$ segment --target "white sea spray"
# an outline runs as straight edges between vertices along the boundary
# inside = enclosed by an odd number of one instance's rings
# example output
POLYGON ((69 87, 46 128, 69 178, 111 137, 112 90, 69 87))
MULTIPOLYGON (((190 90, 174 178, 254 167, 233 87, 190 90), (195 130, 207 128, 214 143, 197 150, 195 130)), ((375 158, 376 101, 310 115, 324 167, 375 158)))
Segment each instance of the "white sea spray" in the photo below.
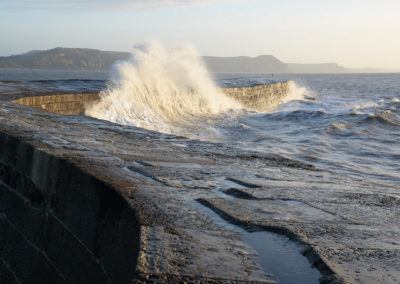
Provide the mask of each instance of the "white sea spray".
POLYGON ((121 124, 131 125, 168 133, 176 133, 175 128, 183 125, 197 117, 214 115, 231 110, 241 108, 240 104, 222 93, 216 86, 210 76, 201 57, 192 45, 186 44, 173 48, 168 48, 156 41, 150 41, 135 47, 130 60, 116 63, 113 68, 111 80, 106 90, 101 92, 101 101, 86 110, 86 115, 121 124))

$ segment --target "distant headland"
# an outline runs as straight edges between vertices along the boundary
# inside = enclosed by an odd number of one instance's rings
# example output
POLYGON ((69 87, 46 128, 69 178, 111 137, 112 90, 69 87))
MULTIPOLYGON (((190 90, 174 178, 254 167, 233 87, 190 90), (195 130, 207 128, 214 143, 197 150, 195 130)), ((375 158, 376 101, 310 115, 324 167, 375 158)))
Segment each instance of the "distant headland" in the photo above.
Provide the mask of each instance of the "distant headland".
MULTIPOLYGON (((129 58, 131 54, 127 52, 103 51, 95 49, 75 48, 66 48, 58 47, 50 50, 35 50, 22 54, 3 57, 0 57, 0 68, 48 69, 79 70, 109 70, 114 63, 119 60, 125 60, 129 58)), ((370 73, 389 72, 388 70, 376 69, 372 68, 368 69, 351 69, 343 67, 335 63, 302 64, 300 63, 285 63, 271 55, 261 55, 256 57, 238 56, 240 57, 226 57, 204 56, 204 60, 211 72, 230 73, 370 73)))

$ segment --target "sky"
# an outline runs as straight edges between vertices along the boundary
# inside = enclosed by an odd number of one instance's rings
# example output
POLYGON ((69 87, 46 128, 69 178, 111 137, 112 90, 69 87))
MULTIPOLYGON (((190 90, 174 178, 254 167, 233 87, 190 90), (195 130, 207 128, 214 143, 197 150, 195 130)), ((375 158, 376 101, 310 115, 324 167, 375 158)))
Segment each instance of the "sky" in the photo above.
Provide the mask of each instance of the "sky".
POLYGON ((334 62, 349 68, 379 68, 400 70, 400 0, 154 0, 0 0, 0 56, 24 53, 30 50, 42 50, 57 47, 78 47, 117 51, 130 51, 135 44, 154 39, 159 40, 170 46, 186 42, 193 43, 202 55, 225 56, 253 56, 270 54, 287 63, 325 63, 334 62))

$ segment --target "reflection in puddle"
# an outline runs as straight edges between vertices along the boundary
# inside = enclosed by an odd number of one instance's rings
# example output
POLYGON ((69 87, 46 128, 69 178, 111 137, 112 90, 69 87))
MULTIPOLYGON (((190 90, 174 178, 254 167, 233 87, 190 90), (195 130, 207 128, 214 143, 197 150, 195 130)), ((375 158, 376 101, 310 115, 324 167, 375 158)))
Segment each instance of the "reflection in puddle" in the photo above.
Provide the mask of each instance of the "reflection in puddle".
POLYGON ((272 279, 280 283, 302 283, 306 284, 311 283, 319 283, 319 278, 323 277, 316 268, 312 268, 306 257, 301 254, 302 247, 287 237, 276 233, 264 231, 250 233, 244 230, 243 235, 243 241, 247 244, 251 245, 258 253, 260 258, 260 264, 264 271, 272 274, 272 279))
POLYGON ((206 207, 201 207, 213 221, 219 225, 234 231, 239 232, 242 236, 242 241, 256 250, 259 255, 260 264, 265 273, 271 275, 271 278, 279 283, 288 283, 305 284, 320 283, 319 280, 322 276, 318 269, 312 267, 306 257, 301 253, 306 247, 290 239, 286 236, 272 232, 265 231, 249 232, 242 228, 226 221, 206 205, 201 199, 200 203, 206 207))

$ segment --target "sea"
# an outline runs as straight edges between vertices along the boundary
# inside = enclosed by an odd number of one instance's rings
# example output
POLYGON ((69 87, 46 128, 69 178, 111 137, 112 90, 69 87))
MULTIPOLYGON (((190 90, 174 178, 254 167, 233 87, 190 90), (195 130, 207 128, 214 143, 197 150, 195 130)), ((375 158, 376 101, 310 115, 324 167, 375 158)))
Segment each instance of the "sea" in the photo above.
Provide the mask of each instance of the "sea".
POLYGON ((172 70, 163 70, 162 63, 150 67, 143 64, 147 59, 141 58, 142 67, 134 67, 134 63, 121 62, 109 72, 46 70, 0 69, 0 96, 20 94, 29 95, 38 95, 54 93, 83 93, 102 92, 103 104, 89 110, 87 115, 129 126, 135 126, 200 140, 222 143, 235 147, 268 153, 272 153, 311 164, 317 168, 353 177, 360 180, 369 180, 376 183, 400 186, 400 74, 271 74, 209 73, 190 62, 191 68, 186 69, 184 63, 172 70), (222 94, 215 86, 247 86, 289 80, 295 82, 295 88, 289 98, 275 109, 259 112, 246 109, 222 94), (202 95, 193 95, 193 89, 202 95))

